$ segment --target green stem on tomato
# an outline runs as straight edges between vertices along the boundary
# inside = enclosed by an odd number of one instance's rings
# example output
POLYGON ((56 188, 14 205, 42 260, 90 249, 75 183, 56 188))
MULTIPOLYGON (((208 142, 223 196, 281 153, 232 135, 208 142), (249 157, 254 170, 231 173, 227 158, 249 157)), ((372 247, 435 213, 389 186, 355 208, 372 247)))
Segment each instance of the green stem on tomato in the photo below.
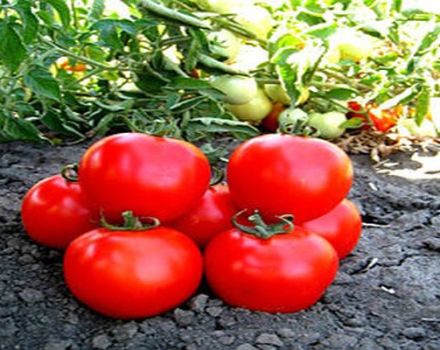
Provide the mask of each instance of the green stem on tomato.
POLYGON ((257 209, 252 215, 248 216, 248 220, 254 225, 250 226, 243 225, 238 222, 239 217, 248 211, 246 208, 233 216, 232 222, 235 227, 243 232, 250 234, 262 239, 268 239, 275 235, 282 234, 286 234, 292 232, 294 228, 293 219, 293 215, 287 215, 277 216, 275 217, 281 221, 275 224, 267 224, 263 219, 261 215, 257 209))
POLYGON ((207 55, 200 53, 198 57, 199 62, 207 67, 219 70, 225 73, 236 75, 244 75, 248 77, 249 73, 239 69, 237 69, 233 67, 215 59, 207 55))

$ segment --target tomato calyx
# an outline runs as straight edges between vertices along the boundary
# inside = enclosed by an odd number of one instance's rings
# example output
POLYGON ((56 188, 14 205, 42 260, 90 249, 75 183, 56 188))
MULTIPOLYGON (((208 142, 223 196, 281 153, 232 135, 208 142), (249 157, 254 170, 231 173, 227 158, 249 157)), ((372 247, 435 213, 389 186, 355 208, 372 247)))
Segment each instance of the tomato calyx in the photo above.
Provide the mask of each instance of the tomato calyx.
POLYGON ((71 182, 78 182, 79 179, 78 174, 78 165, 77 163, 73 163, 64 166, 61 171, 61 175, 66 181, 71 182))
POLYGON ((101 226, 111 231, 144 231, 156 228, 156 227, 160 226, 160 220, 156 218, 152 217, 141 217, 143 218, 136 217, 132 211, 126 211, 122 213, 123 221, 123 225, 118 225, 112 224, 107 221, 101 212, 101 217, 100 222, 101 226))
POLYGON ((250 234, 262 239, 268 239, 276 235, 282 234, 286 234, 293 231, 294 227, 293 221, 294 219, 293 215, 288 215, 274 216, 281 221, 280 222, 271 224, 266 223, 258 210, 255 210, 247 219, 253 226, 249 226, 241 224, 238 221, 241 216, 248 211, 248 209, 244 209, 235 214, 232 219, 232 222, 235 227, 243 232, 250 234))

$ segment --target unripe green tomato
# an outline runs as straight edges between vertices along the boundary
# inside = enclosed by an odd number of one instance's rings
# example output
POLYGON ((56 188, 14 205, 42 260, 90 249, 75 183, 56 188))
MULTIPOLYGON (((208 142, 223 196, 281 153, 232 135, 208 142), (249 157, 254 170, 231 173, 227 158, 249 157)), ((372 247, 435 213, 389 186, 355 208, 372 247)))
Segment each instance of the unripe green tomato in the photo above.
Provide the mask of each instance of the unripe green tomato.
POLYGON ((437 137, 437 132, 435 127, 433 123, 428 119, 424 119, 420 126, 416 123, 415 119, 412 118, 408 119, 404 119, 398 122, 398 133, 404 136, 427 137, 437 137))
POLYGON ((272 110, 272 104, 262 89, 258 89, 255 97, 249 102, 245 104, 237 105, 228 105, 229 111, 233 113, 238 119, 244 121, 248 121, 255 124, 259 124, 272 110))
POLYGON ((211 47, 211 52, 217 55, 228 59, 229 60, 234 60, 238 55, 240 48, 240 41, 234 34, 227 30, 223 29, 215 32, 210 32, 207 37, 211 44, 210 49, 211 47))
POLYGON ((256 96, 258 87, 255 79, 241 76, 235 76, 225 75, 223 76, 216 77, 211 80, 211 85, 225 94, 223 100, 227 103, 237 105, 241 105, 249 102, 256 96))
POLYGON ((324 114, 316 113, 310 113, 309 118, 308 124, 314 128, 318 131, 320 137, 327 139, 334 139, 340 137, 344 133, 345 129, 339 126, 347 120, 345 114, 337 112, 329 112, 324 114))
POLYGON ((265 92, 270 99, 274 102, 279 102, 285 105, 289 105, 291 101, 290 97, 284 89, 280 84, 265 84, 264 87, 265 92))
MULTIPOLYGON (((335 46, 339 49, 340 59, 343 60, 352 60, 356 62, 369 57, 372 56, 374 47, 372 39, 366 35, 356 31, 355 29, 348 28, 346 29, 341 29, 333 35, 330 39, 330 47, 335 46)), ((333 60, 337 57, 336 56, 331 59, 333 60)))
POLYGON ((257 36, 257 38, 265 40, 273 27, 272 21, 273 22, 271 14, 265 9, 261 7, 255 6, 248 7, 244 7, 240 8, 235 19, 239 23, 246 29, 257 36))

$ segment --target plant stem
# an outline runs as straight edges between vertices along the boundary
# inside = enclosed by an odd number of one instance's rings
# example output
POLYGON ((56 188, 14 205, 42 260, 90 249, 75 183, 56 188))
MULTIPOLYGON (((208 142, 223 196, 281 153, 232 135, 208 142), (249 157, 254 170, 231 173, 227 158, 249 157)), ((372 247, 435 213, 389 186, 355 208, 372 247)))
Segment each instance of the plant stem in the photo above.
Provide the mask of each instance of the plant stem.
POLYGON ((236 75, 244 75, 248 76, 249 74, 250 73, 235 68, 204 54, 199 53, 198 58, 199 62, 208 67, 222 71, 225 73, 236 75))
POLYGON ((191 26, 196 27, 207 29, 211 29, 211 26, 205 22, 194 16, 191 16, 165 6, 152 0, 140 0, 140 6, 145 9, 156 14, 156 15, 180 22, 191 26))

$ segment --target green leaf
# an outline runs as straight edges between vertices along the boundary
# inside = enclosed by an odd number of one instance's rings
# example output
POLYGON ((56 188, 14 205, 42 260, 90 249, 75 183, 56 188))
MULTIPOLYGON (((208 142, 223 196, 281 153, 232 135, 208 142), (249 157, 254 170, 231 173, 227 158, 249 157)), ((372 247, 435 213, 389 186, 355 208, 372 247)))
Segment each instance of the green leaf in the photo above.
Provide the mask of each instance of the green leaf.
POLYGON ((88 17, 91 19, 96 20, 102 17, 105 9, 105 0, 94 0, 89 12, 88 17))
POLYGON ((401 93, 394 97, 382 103, 379 107, 379 109, 389 109, 394 107, 399 104, 403 104, 403 101, 408 101, 413 99, 417 94, 418 93, 417 86, 411 88, 409 88, 405 90, 401 93))
POLYGON ((13 27, 9 22, 2 21, 0 24, 0 58, 7 67, 12 71, 16 71, 20 65, 26 57, 26 50, 19 35, 17 33, 13 27))
POLYGON ((330 24, 325 23, 323 24, 319 24, 311 27, 305 32, 308 34, 319 38, 324 39, 332 35, 336 32, 338 28, 337 24, 334 23, 330 24))
POLYGON ((355 97, 358 95, 358 91, 354 89, 348 88, 336 88, 329 91, 325 94, 326 97, 330 99, 346 101, 355 97))
POLYGON ((354 117, 346 121, 340 125, 340 128, 349 129, 356 129, 360 127, 364 124, 364 120, 361 118, 354 117))
POLYGON ((172 80, 172 84, 175 89, 193 90, 212 89, 212 87, 210 83, 206 81, 192 78, 178 77, 172 80))
POLYGON ((430 32, 426 34, 424 38, 422 39, 420 44, 417 50, 416 51, 415 56, 419 56, 423 55, 428 52, 433 45, 435 43, 439 40, 440 32, 440 24, 439 24, 430 32))
POLYGON ((190 72, 196 67, 198 60, 198 56, 200 51, 201 45, 197 37, 195 36, 194 36, 188 48, 184 63, 186 72, 190 72))
POLYGON ((22 19, 23 25, 23 30, 22 34, 24 42, 28 43, 32 42, 35 38, 37 34, 39 26, 37 17, 33 13, 31 9, 31 2, 28 0, 18 0, 14 8, 15 8, 20 15, 22 19))
POLYGON ((6 113, 0 113, 0 142, 7 142, 16 140, 41 142, 42 141, 48 141, 35 126, 30 121, 23 119, 19 117, 14 117, 6 113))
POLYGON ((94 23, 91 28, 93 30, 98 30, 101 39, 107 46, 116 50, 123 50, 123 45, 120 39, 117 31, 118 27, 118 21, 110 19, 104 19, 94 23))
POLYGON ((60 88, 58 83, 52 76, 46 68, 37 66, 30 69, 25 73, 24 77, 24 81, 25 85, 29 87, 36 94, 56 101, 61 103, 61 95, 60 88))
POLYGON ((206 135, 206 133, 233 133, 238 137, 244 139, 254 137, 260 134, 258 129, 245 122, 234 120, 214 118, 193 118, 195 119, 190 119, 184 127, 186 132, 189 139, 196 139, 197 137, 206 135))
POLYGON ((59 16, 64 27, 69 27, 70 25, 71 19, 70 14, 70 10, 65 1, 63 0, 46 0, 57 12, 59 16))
POLYGON ((429 88, 425 86, 426 87, 423 87, 417 101, 416 106, 416 113, 415 120, 417 125, 420 126, 430 109, 430 92, 429 88))
POLYGON ((401 12, 402 4, 402 0, 393 0, 392 5, 393 10, 397 12, 401 12))

